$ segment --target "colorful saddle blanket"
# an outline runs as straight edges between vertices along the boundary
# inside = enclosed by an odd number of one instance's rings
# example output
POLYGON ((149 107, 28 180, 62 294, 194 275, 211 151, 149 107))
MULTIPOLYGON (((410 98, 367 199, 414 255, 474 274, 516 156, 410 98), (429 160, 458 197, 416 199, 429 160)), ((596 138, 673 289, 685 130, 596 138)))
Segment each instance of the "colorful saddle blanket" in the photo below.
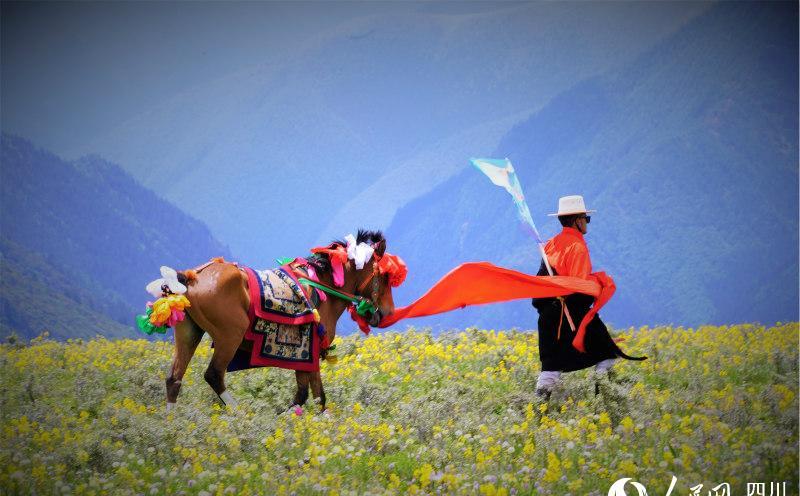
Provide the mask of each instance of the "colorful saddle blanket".
POLYGON ((318 335, 319 326, 311 304, 306 294, 288 267, 284 266, 276 269, 258 271, 248 268, 243 269, 247 272, 250 297, 250 325, 245 334, 243 343, 228 368, 229 371, 255 367, 271 366, 304 371, 318 371, 320 348, 322 337, 318 335))

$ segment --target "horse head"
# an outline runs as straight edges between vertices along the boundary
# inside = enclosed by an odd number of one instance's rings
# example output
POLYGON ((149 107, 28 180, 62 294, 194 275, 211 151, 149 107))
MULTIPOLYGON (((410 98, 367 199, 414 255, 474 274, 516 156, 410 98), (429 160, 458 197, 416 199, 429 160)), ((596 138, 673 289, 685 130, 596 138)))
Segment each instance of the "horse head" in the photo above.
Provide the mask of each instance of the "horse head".
POLYGON ((387 264, 381 264, 385 257, 391 257, 386 252, 386 241, 379 232, 381 240, 372 245, 374 250, 369 262, 365 264, 362 270, 356 273, 356 290, 355 294, 368 299, 374 310, 367 313, 367 320, 370 326, 377 326, 383 317, 390 315, 394 312, 394 305, 390 280, 390 272, 381 269, 387 264))
POLYGON ((313 255, 308 261, 316 270, 317 275, 332 282, 337 287, 359 299, 356 305, 359 317, 370 325, 377 325, 382 318, 395 312, 391 288, 402 283, 407 272, 406 266, 400 258, 387 252, 386 240, 380 231, 359 230, 357 236, 349 235, 343 240, 335 240, 329 246, 312 249, 313 255))

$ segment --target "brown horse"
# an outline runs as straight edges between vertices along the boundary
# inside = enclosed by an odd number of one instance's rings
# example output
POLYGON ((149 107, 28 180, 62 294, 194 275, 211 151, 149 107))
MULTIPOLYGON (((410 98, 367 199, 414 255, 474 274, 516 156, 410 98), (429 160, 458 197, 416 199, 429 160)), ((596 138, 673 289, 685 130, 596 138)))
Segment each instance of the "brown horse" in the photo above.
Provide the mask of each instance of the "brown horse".
MULTIPOLYGON (((214 353, 203 377, 225 404, 232 406, 237 403, 225 387, 224 375, 237 350, 243 345, 243 337, 250 323, 248 312, 250 305, 247 275, 237 265, 216 261, 178 275, 187 286, 186 296, 191 303, 186 318, 175 326, 175 348, 173 362, 166 382, 167 410, 176 403, 186 369, 204 333, 208 332, 214 343, 214 353)), ((377 310, 368 315, 369 324, 376 326, 383 316, 393 313, 394 307, 388 275, 379 273, 376 265, 385 252, 386 242, 381 232, 359 230, 356 242, 371 244, 375 250, 373 256, 359 271, 351 260, 344 264, 344 285, 337 290, 369 299, 377 310)), ((315 399, 319 400, 323 412, 325 408, 325 395, 319 371, 313 372, 296 371, 297 390, 292 405, 303 405, 307 399, 309 386, 315 399)), ((336 334, 336 322, 351 302, 334 297, 329 297, 324 301, 320 301, 316 307, 330 343, 336 334)), ((317 254, 309 258, 321 283, 334 288, 329 255, 317 254)))

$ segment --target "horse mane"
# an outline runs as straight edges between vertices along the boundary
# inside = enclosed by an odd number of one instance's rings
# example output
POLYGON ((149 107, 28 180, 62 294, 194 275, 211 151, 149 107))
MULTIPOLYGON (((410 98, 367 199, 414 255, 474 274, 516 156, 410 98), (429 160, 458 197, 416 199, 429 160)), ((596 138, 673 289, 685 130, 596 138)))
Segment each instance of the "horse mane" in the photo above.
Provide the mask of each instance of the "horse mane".
POLYGON ((359 229, 356 239, 357 243, 365 242, 369 244, 375 244, 381 241, 385 241, 384 234, 380 231, 375 231, 365 230, 359 229))
MULTIPOLYGON (((331 266, 328 254, 318 253, 307 257, 308 263, 313 266, 318 273, 323 274, 331 273, 331 266)), ((385 240, 383 233, 378 230, 374 231, 370 230, 359 229, 356 238, 356 243, 364 242, 370 244, 375 244, 385 240)), ((334 239, 328 246, 340 245, 346 247, 348 243, 339 239, 334 239)))

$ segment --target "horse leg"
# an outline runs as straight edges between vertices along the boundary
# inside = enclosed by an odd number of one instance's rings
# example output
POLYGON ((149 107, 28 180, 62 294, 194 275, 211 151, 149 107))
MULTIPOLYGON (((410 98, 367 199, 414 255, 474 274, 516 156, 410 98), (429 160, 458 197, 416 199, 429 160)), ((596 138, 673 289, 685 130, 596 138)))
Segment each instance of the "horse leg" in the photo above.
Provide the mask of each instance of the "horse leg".
POLYGON ((303 371, 296 371, 295 374, 296 375, 297 389, 292 406, 300 406, 304 405, 308 397, 309 391, 309 384, 311 380, 311 373, 303 371))
POLYGON ((239 344, 238 342, 232 341, 222 342, 216 341, 213 356, 204 375, 205 380, 209 384, 225 405, 232 407, 236 406, 237 402, 226 389, 224 379, 225 373, 229 364, 234 356, 239 344))
POLYGON ((326 398, 321 378, 320 371, 310 373, 310 382, 312 394, 315 399, 315 401, 318 400, 320 404, 320 412, 324 412, 325 408, 326 398))
POLYGON ((226 406, 233 406, 237 403, 226 389, 224 379, 226 370, 242 342, 246 330, 250 324, 248 312, 250 301, 248 293, 247 276, 233 264, 216 263, 209 266, 201 272, 188 293, 191 304, 187 312, 196 323, 211 336, 214 343, 214 352, 210 363, 204 374, 204 378, 226 406))
POLYGON ((199 343, 204 333, 188 316, 187 318, 176 325, 174 333, 175 343, 174 357, 166 383, 167 410, 169 411, 174 407, 182 385, 182 379, 199 343))

